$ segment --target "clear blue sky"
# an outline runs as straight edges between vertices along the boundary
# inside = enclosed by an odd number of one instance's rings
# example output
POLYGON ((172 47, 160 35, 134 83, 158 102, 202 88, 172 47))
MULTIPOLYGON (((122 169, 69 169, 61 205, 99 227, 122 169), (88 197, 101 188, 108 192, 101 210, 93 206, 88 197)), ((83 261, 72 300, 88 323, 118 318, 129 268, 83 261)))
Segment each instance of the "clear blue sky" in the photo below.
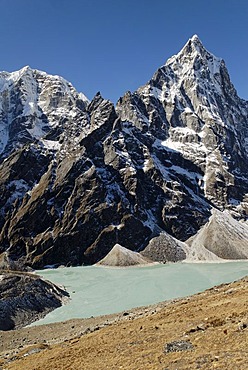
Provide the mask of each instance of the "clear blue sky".
POLYGON ((105 98, 115 101, 128 90, 133 91, 148 81, 159 66, 163 65, 168 58, 178 52, 193 34, 198 34, 206 48, 217 56, 222 57, 226 62, 232 81, 241 97, 248 100, 248 0, 0 0, 0 54, 0 70, 13 71, 21 68, 26 65, 54 74, 61 75, 72 83, 76 88, 91 99, 99 89, 105 98))

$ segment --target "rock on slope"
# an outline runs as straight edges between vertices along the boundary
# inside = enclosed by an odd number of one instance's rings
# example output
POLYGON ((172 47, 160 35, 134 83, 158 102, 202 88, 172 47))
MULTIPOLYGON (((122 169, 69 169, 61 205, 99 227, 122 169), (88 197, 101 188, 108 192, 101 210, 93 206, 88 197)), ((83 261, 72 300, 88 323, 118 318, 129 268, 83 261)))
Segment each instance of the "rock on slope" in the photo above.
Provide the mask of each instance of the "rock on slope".
POLYGON ((68 293, 52 283, 42 280, 38 275, 23 272, 11 271, 7 272, 3 270, 0 273, 0 330, 6 330, 17 329, 27 325, 43 317, 49 312, 62 305, 68 298, 68 293))
MULTIPOLYGON (((152 238, 145 249, 140 254, 152 260, 164 263, 169 262, 176 262, 183 261, 187 262, 202 261, 215 262, 223 261, 223 259, 219 257, 209 249, 202 244, 197 242, 192 244, 180 241, 174 238, 166 233, 161 233, 159 236, 152 238)), ((222 244, 221 248, 225 249, 225 244, 222 244)), ((193 235, 192 239, 195 237, 193 235)))
POLYGON ((247 219, 248 175, 247 169, 248 153, 248 103, 239 98, 231 82, 223 60, 215 57, 205 49, 198 37, 194 35, 179 53, 168 60, 154 75, 148 83, 133 93, 128 92, 118 102, 116 108, 98 93, 91 102, 79 93, 66 80, 27 67, 18 72, 0 74, 0 230, 0 252, 8 251, 12 259, 26 257, 26 263, 34 267, 41 267, 47 264, 71 264, 94 263, 102 259, 117 242, 129 249, 139 251, 145 248, 151 239, 166 232, 176 238, 184 241, 196 233, 207 221, 212 207, 222 210, 227 209, 238 219, 247 219))
POLYGON ((125 248, 118 244, 116 244, 112 249, 103 259, 99 261, 96 265, 111 266, 118 266, 120 267, 138 265, 145 265, 153 263, 152 261, 138 253, 139 252, 134 252, 125 248))
POLYGON ((181 242, 173 237, 166 233, 161 233, 160 235, 151 239, 145 249, 141 251, 141 255, 151 259, 151 260, 160 262, 164 263, 169 262, 176 262, 184 260, 187 258, 187 246, 185 243, 181 242))
POLYGON ((196 235, 192 237, 186 242, 190 247, 192 257, 199 249, 203 248, 209 251, 215 255, 223 259, 248 259, 248 226, 235 220, 226 212, 221 212, 215 209, 213 209, 209 222, 200 229, 196 235))

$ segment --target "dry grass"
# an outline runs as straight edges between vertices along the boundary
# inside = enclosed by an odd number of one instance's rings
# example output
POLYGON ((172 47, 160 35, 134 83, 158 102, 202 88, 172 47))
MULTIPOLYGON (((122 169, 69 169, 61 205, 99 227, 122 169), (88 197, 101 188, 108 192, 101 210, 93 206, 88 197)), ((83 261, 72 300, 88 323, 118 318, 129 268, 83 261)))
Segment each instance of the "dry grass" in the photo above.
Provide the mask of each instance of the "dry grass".
MULTIPOLYGON (((167 304, 157 310, 148 310, 145 316, 137 314, 126 315, 124 320, 107 325, 93 332, 70 339, 64 340, 54 345, 47 340, 46 345, 41 346, 44 337, 37 343, 38 349, 34 350, 29 346, 23 348, 13 361, 8 362, 11 356, 5 356, 2 361, 2 367, 9 370, 20 369, 30 370, 71 369, 99 370, 112 369, 136 370, 197 369, 215 369, 246 370, 248 366, 248 325, 248 278, 244 278, 238 282, 222 285, 199 294, 167 304), (177 341, 188 341, 193 345, 193 349, 177 352, 165 353, 165 347, 166 343, 177 341)), ((53 334, 57 339, 66 337, 66 324, 60 323, 53 334)))

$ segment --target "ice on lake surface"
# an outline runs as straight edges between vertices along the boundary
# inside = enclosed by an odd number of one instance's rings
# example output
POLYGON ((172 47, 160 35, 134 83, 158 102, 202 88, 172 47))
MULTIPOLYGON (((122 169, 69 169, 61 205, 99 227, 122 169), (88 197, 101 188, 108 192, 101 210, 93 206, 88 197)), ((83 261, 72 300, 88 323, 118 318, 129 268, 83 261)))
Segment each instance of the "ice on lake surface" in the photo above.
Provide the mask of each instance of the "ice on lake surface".
POLYGON ((63 285, 70 294, 71 300, 69 303, 48 314, 45 318, 34 323, 33 325, 50 323, 67 320, 73 318, 84 318, 119 312, 135 307, 157 303, 162 301, 194 294, 221 283, 234 281, 248 274, 248 261, 241 261, 237 262, 215 263, 180 263, 160 265, 145 267, 115 268, 95 266, 62 268, 36 271, 46 279, 58 284, 63 285))

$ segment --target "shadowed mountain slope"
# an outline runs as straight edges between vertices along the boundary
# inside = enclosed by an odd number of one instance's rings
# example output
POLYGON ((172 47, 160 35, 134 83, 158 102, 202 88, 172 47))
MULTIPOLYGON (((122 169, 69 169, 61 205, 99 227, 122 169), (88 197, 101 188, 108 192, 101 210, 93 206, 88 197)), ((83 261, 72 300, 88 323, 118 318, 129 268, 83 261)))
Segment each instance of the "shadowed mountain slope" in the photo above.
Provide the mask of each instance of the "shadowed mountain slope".
POLYGON ((12 259, 26 258, 26 264, 36 267, 42 267, 47 264, 60 264, 71 265, 96 263, 107 255, 117 242, 129 250, 140 251, 146 247, 151 239, 165 232, 183 242, 196 233, 209 219, 212 209, 227 210, 237 219, 247 219, 248 181, 248 103, 238 97, 229 77, 224 61, 216 57, 206 50, 197 36, 193 36, 178 54, 174 56, 158 69, 148 83, 132 93, 128 92, 114 105, 97 93, 91 102, 82 94, 77 93, 71 84, 60 77, 51 75, 26 67, 15 73, 0 72, 0 252, 8 251, 12 259))

